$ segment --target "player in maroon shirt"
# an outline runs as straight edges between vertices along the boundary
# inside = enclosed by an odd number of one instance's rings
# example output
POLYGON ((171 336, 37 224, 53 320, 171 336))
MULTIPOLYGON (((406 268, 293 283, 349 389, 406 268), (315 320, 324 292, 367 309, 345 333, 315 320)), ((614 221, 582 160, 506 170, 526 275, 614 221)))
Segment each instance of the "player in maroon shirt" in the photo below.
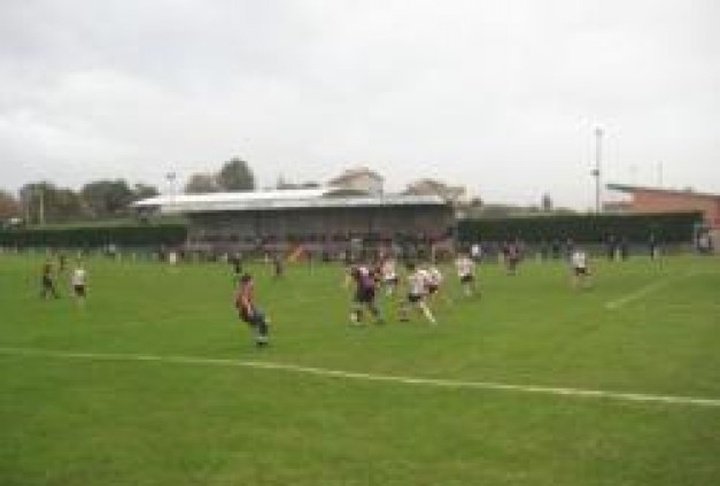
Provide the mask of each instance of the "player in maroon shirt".
POLYGON ((363 315, 363 309, 367 308, 373 316, 378 324, 383 323, 380 313, 375 303, 376 285, 376 276, 374 272, 369 266, 362 265, 355 265, 350 268, 346 282, 346 287, 350 282, 354 282, 355 288, 355 292, 353 305, 350 316, 352 322, 356 324, 362 323, 363 315))
POLYGON ((254 329, 256 346, 260 347, 268 345, 268 326, 266 318, 264 314, 256 305, 254 291, 254 279, 247 273, 240 278, 239 288, 235 297, 235 305, 239 313, 240 318, 254 329))

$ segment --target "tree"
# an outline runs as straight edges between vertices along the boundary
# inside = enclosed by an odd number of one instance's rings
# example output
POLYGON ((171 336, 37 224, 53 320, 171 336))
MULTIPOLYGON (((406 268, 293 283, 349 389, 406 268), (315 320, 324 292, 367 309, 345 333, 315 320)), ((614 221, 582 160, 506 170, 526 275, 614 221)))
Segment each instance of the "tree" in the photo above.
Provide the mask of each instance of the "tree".
POLYGON ((118 215, 124 213, 129 205, 134 200, 134 194, 125 180, 121 179, 115 180, 101 180, 88 183, 84 185, 81 191, 82 196, 93 217, 99 218, 118 215))
POLYGON ((474 196, 476 197, 471 198, 469 202, 469 205, 476 208, 480 208, 484 206, 484 201, 478 196, 474 196))
POLYGON ((50 182, 42 181, 43 182, 30 183, 23 186, 20 191, 21 198, 26 206, 26 211, 29 223, 43 224, 53 222, 61 222, 80 219, 86 215, 86 207, 80 195, 70 189, 57 187, 50 182))
POLYGON ((136 183, 133 188, 133 200, 137 200, 149 198, 159 195, 158 189, 154 186, 149 185, 141 183, 136 183))
POLYGON ((247 163, 239 158, 235 157, 225 163, 217 176, 217 184, 222 190, 231 191, 251 191, 255 189, 255 178, 247 163))
POLYGON ((184 192, 188 194, 197 194, 217 192, 220 190, 218 185, 216 176, 204 173, 196 173, 191 176, 185 186, 184 192))
POLYGON ((19 217, 21 214, 21 207, 19 203, 15 197, 9 192, 4 190, 0 190, 0 220, 8 220, 12 218, 19 217))
POLYGON ((541 208, 543 212, 549 212, 553 211, 554 205, 553 206, 553 201, 549 194, 545 193, 542 197, 541 202, 541 208))

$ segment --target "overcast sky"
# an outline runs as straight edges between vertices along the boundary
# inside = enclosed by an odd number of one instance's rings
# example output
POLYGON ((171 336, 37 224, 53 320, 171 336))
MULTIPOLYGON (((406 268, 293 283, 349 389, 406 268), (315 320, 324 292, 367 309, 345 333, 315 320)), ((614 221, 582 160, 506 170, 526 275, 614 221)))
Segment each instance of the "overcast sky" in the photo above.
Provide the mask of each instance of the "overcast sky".
POLYGON ((603 126, 605 178, 610 181, 656 185, 662 162, 665 185, 720 192, 720 2, 713 0, 488 1, 430 0, 244 0, 1 0, 0 9, 0 187, 15 189, 27 182, 44 179, 75 188, 92 179, 122 177, 168 188, 163 175, 174 170, 182 180, 194 172, 215 170, 234 154, 248 160, 261 185, 272 185, 280 174, 291 181, 326 180, 345 168, 364 164, 384 175, 388 189, 399 189, 416 177, 435 177, 461 185, 490 202, 538 203, 543 192, 549 192, 557 204, 583 208, 592 206, 593 192, 594 126, 603 126))

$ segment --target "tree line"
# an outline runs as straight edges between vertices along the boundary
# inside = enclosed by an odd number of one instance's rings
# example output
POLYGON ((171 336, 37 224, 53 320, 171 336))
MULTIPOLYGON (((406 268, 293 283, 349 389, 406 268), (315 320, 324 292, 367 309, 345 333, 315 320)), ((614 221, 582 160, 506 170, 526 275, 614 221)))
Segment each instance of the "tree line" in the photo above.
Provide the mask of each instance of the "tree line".
MULTIPOLYGON (((142 183, 129 184, 125 179, 104 179, 86 183, 79 191, 57 186, 47 180, 25 184, 16 195, 0 189, 0 223, 17 218, 28 224, 58 223, 76 221, 114 219, 130 215, 131 202, 159 195, 157 187, 142 183)), ((548 214, 566 214, 575 212, 568 209, 554 207, 551 197, 547 194, 543 195, 539 206, 526 206, 495 204, 486 204, 478 197, 462 201, 465 191, 463 186, 452 186, 438 180, 425 178, 409 184, 403 194, 436 194, 451 202, 456 203, 466 218, 504 217, 541 213, 548 214)), ((252 191, 256 189, 256 180, 253 172, 246 161, 235 157, 225 161, 217 172, 200 172, 190 175, 182 189, 187 194, 252 191)), ((320 184, 311 181, 298 183, 289 182, 280 175, 274 188, 279 190, 288 189, 318 188, 320 184)), ((168 174, 170 180, 174 180, 174 174, 168 174)))
POLYGON ((84 220, 117 218, 127 214, 129 204, 134 201, 159 194, 156 187, 143 183, 129 184, 125 179, 105 180, 90 181, 77 191, 70 188, 62 187, 48 181, 31 182, 23 185, 16 196, 8 191, 0 190, 0 220, 22 219, 27 224, 57 223, 84 220))
MULTIPOLYGON (((91 181, 85 184, 78 190, 59 186, 49 181, 38 181, 24 184, 16 195, 9 191, 0 189, 0 222, 6 222, 16 218, 29 225, 75 221, 115 219, 130 215, 130 205, 135 201, 159 195, 159 190, 155 186, 139 182, 132 184, 122 178, 91 181)), ((224 191, 250 191, 255 189, 255 176, 246 162, 238 158, 232 158, 224 163, 217 173, 192 174, 184 188, 188 194, 224 191)))

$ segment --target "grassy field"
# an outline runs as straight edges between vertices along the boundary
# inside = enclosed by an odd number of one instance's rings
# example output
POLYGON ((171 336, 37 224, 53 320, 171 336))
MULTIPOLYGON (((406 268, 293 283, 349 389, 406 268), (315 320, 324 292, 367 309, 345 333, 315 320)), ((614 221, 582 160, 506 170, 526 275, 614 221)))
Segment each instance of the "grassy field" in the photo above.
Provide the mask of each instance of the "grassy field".
POLYGON ((0 483, 4 485, 219 484, 264 485, 720 485, 720 259, 677 257, 658 264, 639 257, 627 263, 597 262, 593 289, 578 292, 569 288, 567 270, 561 263, 526 263, 517 277, 506 276, 495 264, 480 268, 484 298, 464 299, 450 273, 447 291, 455 302, 436 305, 440 326, 433 328, 418 318, 412 323, 399 323, 393 318, 395 302, 383 302, 388 324, 358 328, 348 326, 348 292, 342 288, 342 269, 336 266, 290 267, 284 280, 273 281, 264 267, 256 267, 259 300, 272 319, 272 347, 257 350, 233 311, 230 269, 221 264, 168 267, 157 264, 89 260, 90 298, 84 310, 76 307, 63 286, 63 299, 48 302, 38 299, 39 258, 0 255, 0 483), (660 396, 711 399, 703 404, 691 400, 659 401, 660 396), (571 390, 601 390, 609 394, 585 396, 571 390), (285 369, 260 367, 264 362, 289 366, 285 369), (632 400, 624 394, 642 394, 642 400, 632 400), (504 390, 491 384, 519 385, 504 390))

